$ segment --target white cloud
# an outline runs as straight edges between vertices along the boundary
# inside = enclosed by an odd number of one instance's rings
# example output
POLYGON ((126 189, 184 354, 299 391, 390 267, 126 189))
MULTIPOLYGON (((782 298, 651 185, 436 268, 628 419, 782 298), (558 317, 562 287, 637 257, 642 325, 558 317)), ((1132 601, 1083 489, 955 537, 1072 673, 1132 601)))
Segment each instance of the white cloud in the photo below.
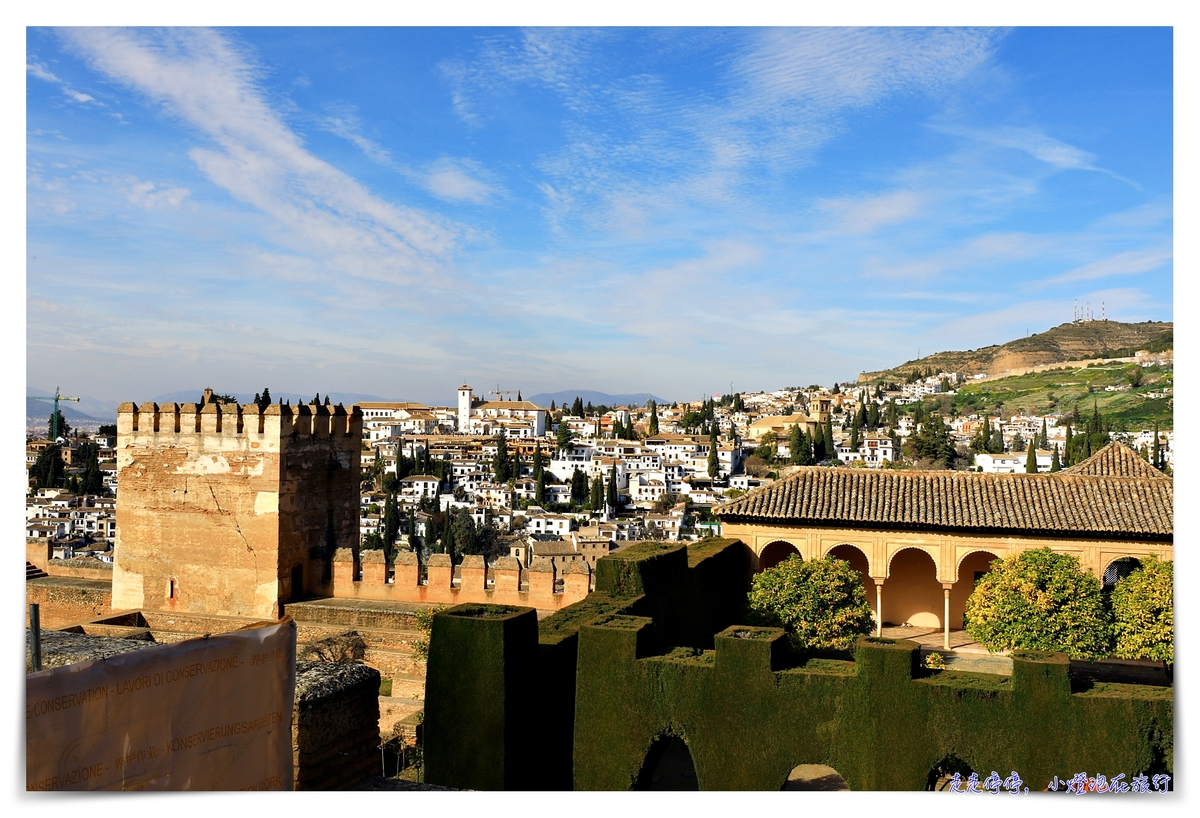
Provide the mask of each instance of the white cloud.
POLYGON ((1153 271, 1163 266, 1173 258, 1173 252, 1169 246, 1161 246, 1138 250, 1121 252, 1100 260, 1077 267, 1065 273, 1047 280, 1046 285, 1124 275, 1134 275, 1153 271))
POLYGON ((1136 182, 1096 164, 1098 157, 1092 153, 1069 144, 1046 134, 1038 128, 999 127, 987 128, 975 128, 942 124, 933 127, 948 134, 965 137, 998 147, 1020 151, 1059 170, 1079 170, 1099 172, 1140 189, 1136 182))
POLYGON ((62 30, 61 35, 99 71, 146 96, 204 136, 214 147, 193 147, 188 154, 212 182, 271 217, 283 241, 318 255, 338 270, 353 276, 395 281, 416 280, 436 267, 439 260, 453 250, 463 228, 408 207, 389 203, 372 194, 364 185, 310 153, 265 98, 255 65, 232 42, 215 31, 194 29, 163 31, 91 28, 62 30))
POLYGON ((444 200, 456 202, 464 201, 479 204, 485 203, 494 193, 493 187, 481 180, 482 169, 479 164, 470 160, 442 158, 432 164, 425 175, 424 185, 431 194, 444 200))
POLYGON ((27 62, 26 68, 28 72, 32 74, 36 77, 45 81, 56 83, 61 83, 61 80, 54 74, 43 64, 35 62, 27 62))
POLYGON ((172 186, 160 187, 153 182, 139 180, 135 177, 129 177, 125 182, 124 188, 126 196, 132 204, 148 209, 155 209, 165 207, 177 207, 191 194, 188 189, 172 186))
POLYGON ((832 199, 819 199, 816 204, 818 209, 835 217, 839 231, 855 234, 870 233, 883 226, 896 224, 913 219, 920 214, 925 204, 925 197, 910 190, 899 190, 882 194, 832 199))

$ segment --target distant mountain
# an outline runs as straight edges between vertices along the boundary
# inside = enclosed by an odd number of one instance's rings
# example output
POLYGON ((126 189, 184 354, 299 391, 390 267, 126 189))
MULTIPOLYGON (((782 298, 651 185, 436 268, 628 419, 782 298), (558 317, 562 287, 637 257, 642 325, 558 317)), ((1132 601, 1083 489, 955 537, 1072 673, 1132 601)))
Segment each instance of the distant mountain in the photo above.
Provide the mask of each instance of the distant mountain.
MULTIPOLYGON (((64 418, 69 422, 78 420, 89 421, 97 421, 101 422, 111 420, 115 421, 116 415, 115 411, 110 416, 96 416, 84 413, 72 407, 78 405, 73 402, 59 402, 59 410, 64 418)), ((27 399, 27 419, 43 418, 48 423, 53 410, 53 402, 27 399)))
POLYGON ((907 362, 888 370, 861 373, 858 378, 859 383, 903 379, 915 369, 964 373, 968 376, 980 373, 994 375, 1014 369, 1102 357, 1130 357, 1138 350, 1162 351, 1173 348, 1173 322, 1124 323, 1113 321, 1085 321, 1077 323, 1068 322, 1046 331, 1000 345, 994 345, 974 350, 941 352, 907 362))
POLYGON ((621 406, 642 406, 649 400, 653 399, 660 405, 668 402, 649 393, 619 394, 615 395, 589 390, 567 390, 554 393, 543 393, 531 396, 527 399, 539 406, 548 408, 553 400, 558 408, 565 404, 570 406, 578 396, 586 406, 589 401, 594 405, 621 406))

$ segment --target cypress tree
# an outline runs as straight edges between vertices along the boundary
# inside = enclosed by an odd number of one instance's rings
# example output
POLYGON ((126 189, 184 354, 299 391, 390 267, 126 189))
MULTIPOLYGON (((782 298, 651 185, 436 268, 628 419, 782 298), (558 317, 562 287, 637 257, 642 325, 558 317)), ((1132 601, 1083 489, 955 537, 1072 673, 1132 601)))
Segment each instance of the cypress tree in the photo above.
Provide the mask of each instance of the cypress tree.
POLYGON ((836 447, 833 432, 831 415, 826 420, 824 430, 826 458, 836 458, 836 447))
POLYGON ((545 502, 545 477, 543 472, 536 477, 535 502, 539 505, 543 505, 545 502))
POLYGON ((268 388, 264 387, 259 405, 260 410, 264 410, 271 405, 272 399, 268 388))
POLYGON ((555 403, 555 402, 552 398, 551 405, 549 408, 549 411, 554 412, 556 408, 555 403))
POLYGON ((1055 473, 1061 470, 1061 463, 1059 455, 1059 448, 1058 444, 1054 444, 1050 469, 1050 473, 1055 473))
POLYGON ((1037 465, 1035 445, 1035 441, 1031 439, 1028 446, 1027 456, 1025 468, 1026 473, 1032 474, 1036 474, 1038 470, 1037 465))
POLYGON ((1043 449, 1048 448, 1049 444, 1048 440, 1047 423, 1046 419, 1043 418, 1041 434, 1038 440, 1038 447, 1043 449))
POLYGON ((1156 421, 1154 429, 1154 437, 1152 457, 1152 465, 1157 469, 1164 470, 1164 464, 1159 439, 1159 425, 1156 421))
POLYGON ((523 400, 522 395, 520 390, 518 390, 517 402, 518 401, 519 402, 523 400))
POLYGON ((616 511, 619 503, 617 485, 617 469, 615 461, 611 470, 606 496, 606 505, 616 511))
POLYGON ((655 402, 651 400, 651 413, 647 431, 648 436, 654 436, 659 434, 659 421, 657 413, 657 407, 655 402))
POLYGON ((859 431, 860 427, 858 414, 856 413, 851 429, 850 446, 853 450, 857 450, 859 443, 859 431))
POLYGON ((598 474, 592 482, 591 489, 590 503, 592 511, 600 511, 603 500, 604 489, 602 478, 598 474))
POLYGON ((710 430, 709 449, 707 468, 709 478, 717 478, 719 471, 718 455, 717 426, 713 423, 710 430))
POLYGON ((1068 422, 1066 429, 1064 452, 1065 465, 1068 467, 1074 465, 1074 456, 1072 444, 1073 442, 1073 432, 1071 424, 1068 422))

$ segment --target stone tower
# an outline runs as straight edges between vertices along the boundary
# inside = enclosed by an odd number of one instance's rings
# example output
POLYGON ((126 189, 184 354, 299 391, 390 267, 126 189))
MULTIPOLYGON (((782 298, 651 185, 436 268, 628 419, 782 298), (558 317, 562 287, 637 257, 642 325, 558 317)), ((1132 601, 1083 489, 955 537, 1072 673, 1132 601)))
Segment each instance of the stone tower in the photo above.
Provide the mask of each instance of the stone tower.
POLYGON ((472 388, 465 384, 458 388, 458 432, 461 434, 467 434, 472 404, 472 388))
MULTIPOLYGON (((140 609, 278 618, 281 603, 303 596, 307 573, 329 560, 336 548, 358 549, 362 410, 315 405, 269 406, 262 412, 256 404, 122 404, 118 409, 118 497, 112 604, 115 610, 140 609)), ((306 579, 310 585, 323 578, 314 576, 306 579)))

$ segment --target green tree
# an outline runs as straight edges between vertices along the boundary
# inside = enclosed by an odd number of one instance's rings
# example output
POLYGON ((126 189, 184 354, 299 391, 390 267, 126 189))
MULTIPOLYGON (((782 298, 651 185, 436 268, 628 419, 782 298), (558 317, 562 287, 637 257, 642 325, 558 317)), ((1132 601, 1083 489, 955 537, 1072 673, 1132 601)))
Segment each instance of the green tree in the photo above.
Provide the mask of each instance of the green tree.
POLYGON ((659 422, 656 403, 652 400, 650 408, 651 412, 647 430, 647 436, 654 436, 659 434, 659 422))
POLYGON ((855 413, 851 428, 850 442, 850 446, 853 450, 857 450, 859 445, 859 438, 860 426, 859 422, 860 418, 858 413, 855 413))
POLYGON ((707 473, 710 478, 716 478, 719 473, 718 448, 717 427, 715 422, 711 426, 709 442, 709 449, 707 465, 707 473))
POLYGON ((917 458, 929 460, 942 467, 949 468, 953 463, 956 453, 950 434, 950 429, 944 422, 941 416, 936 414, 930 414, 917 432, 912 436, 913 450, 917 458))
POLYGON ((832 416, 826 418, 824 426, 825 450, 825 457, 829 459, 836 459, 836 446, 833 433, 832 422, 832 416))
POLYGON ((57 415, 57 437, 67 438, 72 428, 63 416, 61 410, 53 410, 48 421, 47 431, 48 437, 52 442, 57 439, 55 436, 55 415, 57 415))
POLYGON ((569 426, 565 420, 561 420, 557 431, 556 442, 556 450, 560 452, 564 451, 570 447, 573 436, 569 426))
POLYGON ((452 541, 455 549, 453 555, 455 562, 459 562, 461 555, 475 553, 477 536, 476 525, 469 511, 465 508, 459 508, 456 513, 452 525, 452 541))
POLYGON ((103 482, 103 475, 99 467, 99 448, 97 444, 88 442, 81 447, 84 463, 83 471, 80 480, 80 489, 82 493, 95 495, 105 493, 103 482))
POLYGON ((570 414, 577 417, 582 417, 584 413, 584 407, 581 399, 577 396, 573 402, 570 414))
POLYGON ((1154 437, 1152 455, 1152 465, 1161 471, 1165 469, 1165 462, 1161 450, 1159 435, 1159 425, 1156 421, 1154 428, 1154 437))
POLYGON ((598 473, 592 482, 590 496, 590 508, 594 511, 601 511, 604 499, 604 490, 603 481, 598 473))
POLYGON ((859 573, 845 561, 829 557, 805 562, 795 555, 756 575, 746 602, 752 618, 760 622, 785 628, 801 649, 848 649, 859 635, 870 634, 872 627, 871 611, 859 573))
POLYGON ((390 493, 385 502, 382 533, 383 547, 389 561, 391 560, 395 552, 395 545, 400 529, 400 514, 395 493, 390 493))
POLYGON ((754 451, 755 455, 762 459, 765 463, 772 464, 777 454, 777 437, 774 432, 768 431, 761 436, 754 451))
POLYGON ((260 411, 265 411, 265 409, 271 405, 272 399, 268 388, 264 387, 260 397, 255 401, 259 407, 260 411))
POLYGON ((803 459, 801 453, 804 442, 804 434, 801 428, 801 424, 797 423, 792 425, 789 434, 789 462, 793 465, 800 465, 803 459))
POLYGON ((605 498, 606 506, 612 508, 615 514, 619 504, 619 500, 617 484, 617 468, 615 462, 611 469, 605 498))
POLYGON ((61 456, 60 446, 55 443, 42 450, 30 471, 30 476, 35 478, 36 483, 35 488, 52 488, 61 486, 65 469, 65 465, 61 456))
POLYGON ((1052 473, 1056 473, 1062 469, 1059 453, 1059 448, 1058 444, 1054 444, 1051 463, 1049 471, 1052 473))
POLYGON ((1107 609, 1099 580, 1083 569, 1076 557, 1042 548, 1022 552, 1009 558, 994 561, 989 572, 980 579, 966 604, 966 630, 968 635, 993 652, 1001 650, 1038 650, 1061 651, 1076 659, 1097 660, 1110 656, 1112 643, 1112 620, 1107 609))
POLYGON ((1029 474, 1036 474, 1038 471, 1035 446, 1035 442, 1031 439, 1028 446, 1025 468, 1025 472, 1029 474))
POLYGON ((1049 444, 1047 426, 1047 422, 1045 418, 1043 418, 1041 432, 1037 439, 1037 447, 1044 450, 1049 448, 1049 444))
POLYGON ((493 460, 493 471, 495 481, 499 483, 509 480, 511 468, 505 433, 502 427, 496 435, 497 451, 493 460))
POLYGON ((586 476, 580 468, 575 468, 573 472, 570 484, 571 488, 570 493, 572 501, 576 503, 582 503, 588 492, 588 485, 586 476))
POLYGON ((1173 663, 1174 614, 1173 609, 1173 562, 1160 560, 1151 555, 1143 559, 1141 567, 1117 583, 1111 594, 1111 605, 1114 619, 1113 628, 1116 639, 1115 657, 1173 663))

